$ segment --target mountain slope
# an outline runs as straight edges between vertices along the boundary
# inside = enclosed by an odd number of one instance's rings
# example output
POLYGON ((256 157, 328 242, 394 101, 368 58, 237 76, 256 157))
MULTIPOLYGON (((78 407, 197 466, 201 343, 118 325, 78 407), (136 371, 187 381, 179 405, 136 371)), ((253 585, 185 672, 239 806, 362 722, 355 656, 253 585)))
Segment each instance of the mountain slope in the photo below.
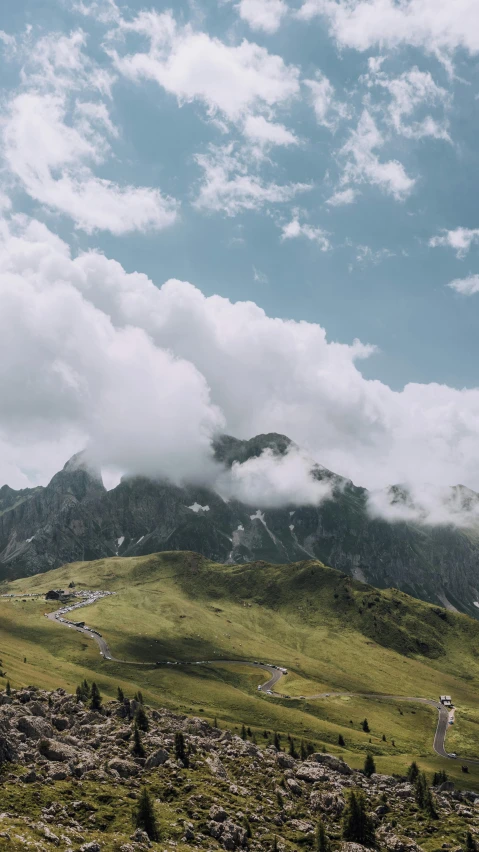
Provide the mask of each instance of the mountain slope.
MULTIPOLYGON (((0 578, 14 578, 48 570, 69 561, 118 555, 135 556, 166 550, 194 550, 215 561, 234 563, 262 560, 281 564, 312 557, 379 587, 395 586, 417 597, 456 608, 477 617, 479 611, 473 602, 479 600, 479 531, 446 525, 434 526, 372 517, 368 510, 369 492, 317 465, 313 470, 313 477, 330 482, 333 495, 318 506, 285 506, 281 508, 265 508, 232 500, 227 502, 212 490, 199 486, 178 487, 168 482, 136 478, 125 479, 114 489, 107 493, 98 474, 89 469, 81 456, 76 456, 54 477, 47 487, 18 492, 3 488, 0 492, 0 578)), ((224 435, 215 442, 216 458, 226 466, 260 456, 266 448, 279 455, 286 452, 291 443, 286 436, 270 434, 243 441, 224 435)))

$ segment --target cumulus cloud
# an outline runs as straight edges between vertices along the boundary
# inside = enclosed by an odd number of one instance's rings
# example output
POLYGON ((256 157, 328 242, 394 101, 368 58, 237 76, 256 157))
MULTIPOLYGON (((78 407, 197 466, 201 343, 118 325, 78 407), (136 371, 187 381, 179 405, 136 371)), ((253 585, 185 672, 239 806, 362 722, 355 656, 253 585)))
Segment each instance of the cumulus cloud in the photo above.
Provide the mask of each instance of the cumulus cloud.
POLYGON ((30 44, 30 33, 21 47, 25 59, 22 69, 23 89, 14 94, 6 106, 0 127, 4 168, 30 197, 53 212, 68 215, 78 228, 90 233, 96 230, 106 230, 118 236, 133 231, 159 230, 172 224, 177 216, 178 205, 175 200, 162 194, 159 189, 120 184, 95 173, 97 167, 105 164, 111 155, 111 140, 118 137, 119 132, 111 120, 107 106, 103 100, 92 100, 92 96, 109 96, 113 78, 110 73, 98 68, 84 53, 85 36, 80 30, 68 35, 48 35, 30 44), (80 97, 88 91, 88 99, 80 97))
POLYGON ((257 211, 270 204, 279 204, 289 201, 297 194, 311 189, 310 184, 279 184, 265 181, 258 173, 251 171, 254 154, 248 149, 236 150, 233 143, 223 146, 211 146, 206 154, 196 155, 196 161, 203 171, 203 175, 197 197, 193 203, 197 209, 224 213, 229 216, 234 216, 243 211, 257 211))
POLYGON ((341 206, 350 204, 354 202, 358 194, 358 191, 350 187, 343 190, 339 190, 332 195, 326 202, 329 205, 334 207, 337 206, 341 206))
POLYGON ((437 85, 430 73, 421 71, 416 67, 404 72, 397 77, 391 77, 381 70, 377 58, 369 61, 370 73, 367 78, 368 85, 381 87, 390 94, 391 100, 387 108, 387 115, 389 122, 397 133, 411 139, 421 139, 425 137, 430 137, 450 142, 448 119, 444 116, 438 119, 428 115, 420 119, 413 120, 413 116, 419 108, 441 107, 446 108, 450 102, 450 95, 445 89, 437 85))
POLYGON ((318 71, 315 79, 308 79, 303 82, 309 91, 310 98, 318 123, 326 127, 331 130, 335 130, 341 120, 349 117, 350 113, 347 105, 336 98, 334 87, 325 75, 318 71))
POLYGON ((252 458, 243 463, 234 463, 231 469, 220 474, 215 483, 216 488, 224 499, 236 498, 249 505, 265 508, 275 508, 287 505, 317 505, 332 495, 332 483, 327 480, 318 480, 314 475, 314 462, 308 454, 293 445, 284 456, 278 456, 268 449, 256 458, 252 458))
POLYGON ((447 247, 451 248, 455 251, 458 258, 462 258, 466 256, 473 244, 479 242, 479 228, 474 229, 459 227, 452 230, 445 229, 441 234, 434 237, 429 240, 430 247, 447 247))
POLYGON ((370 113, 365 109, 361 116, 356 129, 351 132, 350 137, 341 150, 341 155, 347 159, 342 182, 365 182, 375 185, 398 200, 402 200, 412 191, 415 181, 407 175, 403 165, 396 160, 381 161, 375 151, 384 145, 385 141, 383 136, 378 129, 370 113))
MULTIPOLYGON (((15 97, 9 107, 3 130, 4 157, 10 171, 30 196, 50 209, 70 216, 78 227, 90 233, 96 230, 107 230, 117 236, 134 230, 160 229, 172 224, 176 219, 178 206, 176 201, 162 194, 159 190, 145 187, 125 186, 95 175, 92 167, 102 161, 108 149, 107 141, 94 130, 93 121, 103 116, 80 107, 81 120, 78 126, 68 123, 66 101, 61 95, 26 92, 15 97)), ((103 123, 109 120, 104 112, 103 123)))
POLYGON ((241 18, 247 22, 252 29, 257 30, 261 30, 267 33, 272 34, 278 30, 284 17, 288 12, 288 4, 282 0, 241 0, 236 7, 241 18))
MULTIPOLYGON (((142 273, 127 273, 119 263, 93 251, 73 257, 67 245, 40 223, 6 213, 0 223, 0 478, 14 486, 47 479, 72 452, 87 445, 98 463, 131 472, 217 482, 218 472, 211 460, 211 436, 224 431, 243 437, 275 430, 288 435, 322 465, 376 491, 398 481, 413 489, 425 481, 441 488, 457 483, 479 489, 479 390, 412 384, 396 392, 380 381, 366 380, 359 369, 360 360, 374 355, 375 347, 355 341, 350 344, 330 342, 320 324, 272 318, 253 302, 233 302, 218 296, 206 297, 190 283, 170 279, 159 288, 142 273)), ((294 454, 273 471, 268 457, 242 471, 237 469, 229 485, 237 495, 256 481, 265 496, 280 489, 284 500, 305 499, 305 487, 312 487, 310 500, 320 499, 300 455, 294 454)))
POLYGON ((153 80, 181 103, 201 102, 210 114, 219 114, 233 123, 242 120, 247 115, 269 110, 288 101, 299 93, 299 68, 288 66, 280 56, 271 54, 263 47, 245 40, 238 45, 230 45, 193 28, 190 24, 178 25, 170 12, 159 13, 153 11, 141 13, 131 21, 122 21, 112 36, 135 34, 148 42, 147 50, 121 54, 118 47, 109 49, 117 71, 133 81, 153 80))
POLYGON ((298 144, 298 139, 293 132, 289 130, 282 124, 268 121, 261 115, 249 115, 246 119, 244 126, 244 130, 245 136, 262 145, 273 145, 288 146, 298 144))
POLYGON ((282 226, 281 240, 294 239, 303 236, 309 240, 317 243, 322 251, 328 251, 331 247, 328 232, 318 227, 311 226, 307 223, 301 224, 298 217, 296 215, 290 222, 282 226))
POLYGON ((305 0, 298 13, 299 17, 307 21, 318 15, 323 16, 329 24, 330 31, 341 45, 364 51, 376 46, 392 48, 401 45, 410 45, 422 48, 428 52, 451 53, 461 47, 473 55, 479 51, 479 6, 470 0, 405 0, 399 3, 394 0, 346 0, 342 3, 335 0, 305 0))
POLYGON ((456 279, 451 281, 448 285, 450 288, 463 295, 470 296, 479 293, 479 274, 474 274, 462 279, 456 279))

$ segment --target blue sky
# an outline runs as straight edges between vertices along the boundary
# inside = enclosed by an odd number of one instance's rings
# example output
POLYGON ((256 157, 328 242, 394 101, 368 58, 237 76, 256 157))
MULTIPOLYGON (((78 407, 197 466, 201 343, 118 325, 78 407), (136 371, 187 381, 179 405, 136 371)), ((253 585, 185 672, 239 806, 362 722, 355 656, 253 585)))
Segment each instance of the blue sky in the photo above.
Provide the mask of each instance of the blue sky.
MULTIPOLYGON (((312 323, 353 353, 355 338, 370 347, 354 365, 363 379, 377 379, 381 395, 396 391, 405 411, 404 386, 419 383, 428 397, 437 382, 451 395, 426 419, 439 419, 457 406, 454 391, 470 388, 473 404, 444 438, 449 452, 457 434, 475 435, 478 354, 479 248, 477 141, 479 134, 478 97, 479 10, 467 0, 409 0, 401 5, 392 0, 201 0, 173 4, 90 0, 21 0, 2 9, 0 47, 3 80, 1 186, 9 235, 29 222, 42 223, 68 246, 73 259, 89 252, 117 262, 126 273, 143 272, 160 288, 169 278, 190 282, 206 297, 222 296, 233 302, 251 300, 270 317, 312 323)), ((332 449, 300 427, 297 438, 350 475, 363 476, 361 465, 348 461, 345 444, 332 449)), ((190 358, 202 374, 231 431, 264 426, 262 418, 248 424, 228 415, 200 358, 169 339, 174 355, 190 358)), ((451 483, 468 470, 462 446, 459 464, 446 453, 425 471, 426 478, 451 483)), ((371 434, 380 420, 386 446, 393 445, 387 413, 366 415, 371 434)), ((412 475, 398 460, 386 469, 392 478, 412 475)), ((36 454, 25 476, 43 478, 36 454)), ((71 421, 68 429, 84 434, 85 424, 71 421)), ((479 487, 479 470, 467 483, 479 487)), ((420 441, 432 443, 426 427, 420 441)), ((290 425, 281 414, 277 429, 290 425)))

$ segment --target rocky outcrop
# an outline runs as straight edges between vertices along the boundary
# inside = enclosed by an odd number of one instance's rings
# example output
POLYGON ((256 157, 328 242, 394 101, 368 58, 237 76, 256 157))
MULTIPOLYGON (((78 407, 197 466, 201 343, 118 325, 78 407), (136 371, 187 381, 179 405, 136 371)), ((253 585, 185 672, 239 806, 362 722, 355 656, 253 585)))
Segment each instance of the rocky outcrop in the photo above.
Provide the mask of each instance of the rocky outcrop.
MULTIPOLYGON (((81 454, 71 459, 46 487, 15 492, 6 486, 0 489, 0 580, 43 572, 69 562, 115 556, 133 556, 173 550, 194 551, 218 562, 241 563, 262 560, 274 563, 287 563, 313 558, 376 586, 397 588, 440 605, 453 606, 477 618, 479 612, 473 602, 479 598, 479 529, 386 521, 369 515, 367 490, 317 465, 312 470, 312 475, 330 485, 330 497, 318 506, 289 506, 269 508, 232 500, 226 503, 216 492, 200 486, 178 487, 166 481, 153 481, 140 477, 123 480, 116 488, 106 492, 100 477, 81 454)), ((291 443, 287 437, 273 433, 242 441, 223 435, 215 444, 216 459, 227 466, 258 456, 267 448, 277 455, 286 452, 291 443)), ((479 501, 479 496, 470 492, 465 497, 479 501)), ((455 498, 463 492, 454 490, 455 498)), ((422 653, 421 647, 411 650, 422 653)))

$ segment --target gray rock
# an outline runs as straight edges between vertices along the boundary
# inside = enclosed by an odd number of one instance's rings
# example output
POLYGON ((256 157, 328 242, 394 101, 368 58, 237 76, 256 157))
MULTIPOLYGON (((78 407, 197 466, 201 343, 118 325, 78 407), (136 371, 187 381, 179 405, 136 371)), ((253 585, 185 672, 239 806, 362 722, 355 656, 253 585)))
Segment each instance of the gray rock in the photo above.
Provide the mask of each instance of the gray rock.
POLYGON ((114 758, 108 762, 108 768, 116 772, 123 778, 127 778, 138 775, 139 770, 138 766, 134 763, 120 758, 114 758))
POLYGON ((46 720, 40 717, 32 716, 22 716, 18 719, 17 726, 18 730, 25 734, 30 739, 37 740, 45 738, 49 738, 53 736, 53 728, 46 720))
POLYGON ((325 765, 334 771, 344 775, 352 775, 352 770, 342 759, 330 754, 324 753, 313 753, 308 759, 309 762, 313 762, 325 765))
POLYGON ((164 764, 169 758, 168 752, 163 749, 159 749, 147 758, 145 765, 145 769, 150 769, 164 764))

